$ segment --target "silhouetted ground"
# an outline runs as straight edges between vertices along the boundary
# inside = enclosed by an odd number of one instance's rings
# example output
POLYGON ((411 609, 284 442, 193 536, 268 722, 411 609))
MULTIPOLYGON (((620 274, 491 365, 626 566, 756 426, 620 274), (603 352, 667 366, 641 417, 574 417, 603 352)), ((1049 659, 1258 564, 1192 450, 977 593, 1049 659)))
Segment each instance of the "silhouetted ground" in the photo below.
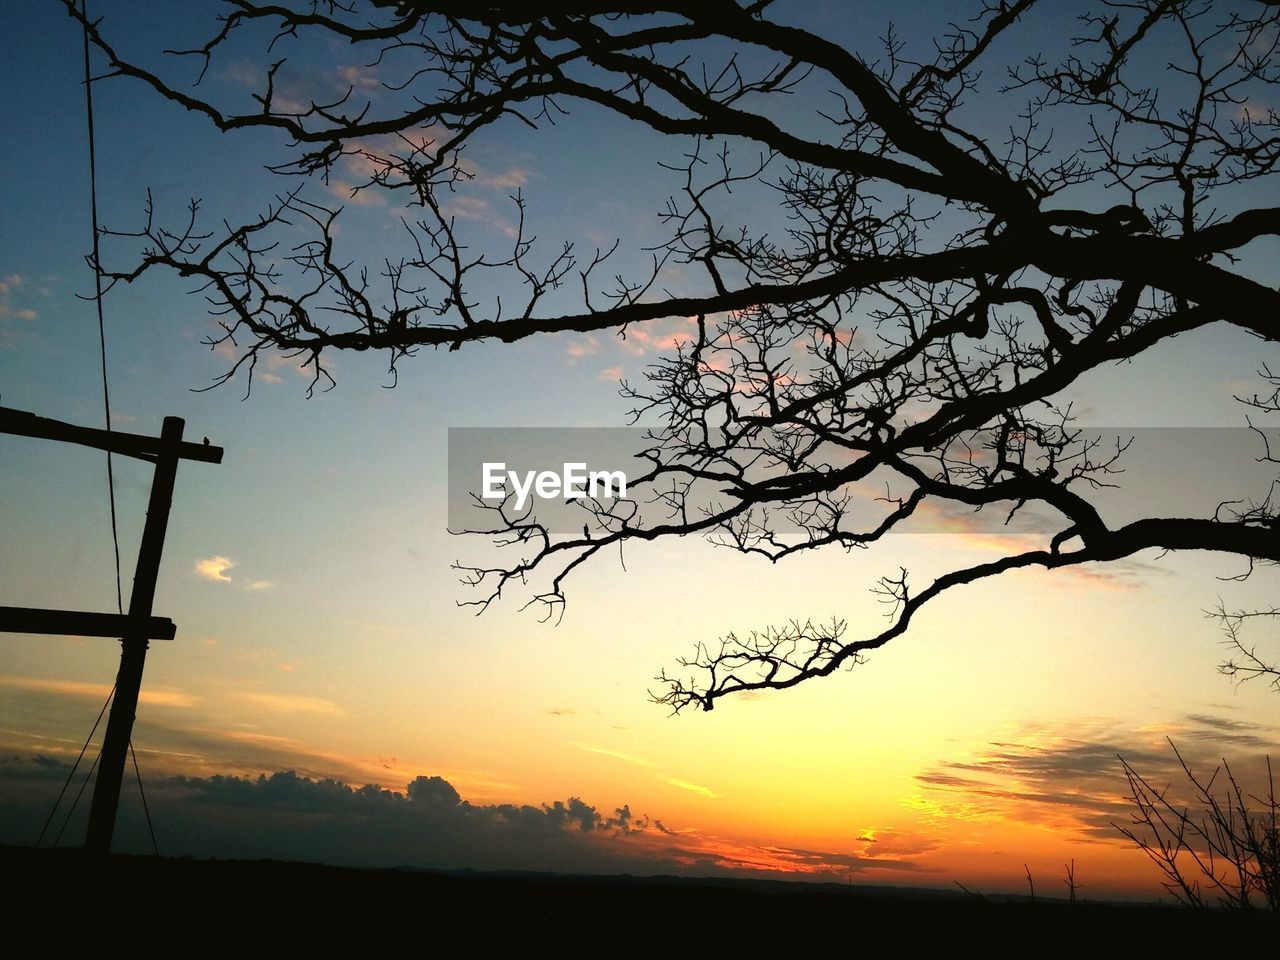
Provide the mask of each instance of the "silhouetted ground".
POLYGON ((96 864, 77 851, 0 847, 4 924, 11 936, 18 930, 152 942, 160 935, 181 951, 233 940, 250 949, 264 937, 322 944, 359 938, 378 952, 397 943, 416 944, 418 953, 469 953, 495 946, 561 945, 602 955, 649 953, 718 956, 725 947, 790 953, 789 947, 827 946, 855 955, 868 946, 889 947, 888 956, 944 955, 965 944, 986 956, 1274 957, 1280 927, 1269 917, 1156 906, 980 899, 957 892, 780 881, 615 877, 356 869, 273 861, 224 861, 117 856, 96 864))

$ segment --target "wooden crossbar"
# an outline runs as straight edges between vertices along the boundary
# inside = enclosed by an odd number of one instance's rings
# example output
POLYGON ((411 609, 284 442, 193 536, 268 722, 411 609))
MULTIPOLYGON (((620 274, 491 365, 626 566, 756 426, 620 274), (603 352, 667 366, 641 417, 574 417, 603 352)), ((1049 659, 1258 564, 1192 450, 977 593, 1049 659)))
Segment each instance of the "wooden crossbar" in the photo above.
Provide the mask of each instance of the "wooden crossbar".
MULTIPOLYGON (((0 406, 0 433, 4 433, 73 443, 105 450, 149 461, 154 463, 167 442, 161 438, 80 426, 36 415, 32 413, 0 406)), ((214 445, 181 441, 176 444, 176 458, 221 464, 224 449, 214 445)))
POLYGON ((169 618, 154 616, 147 617, 140 622, 126 614, 110 614, 50 609, 0 606, 0 632, 78 636, 109 637, 143 636, 152 640, 173 640, 176 634, 176 626, 169 618))

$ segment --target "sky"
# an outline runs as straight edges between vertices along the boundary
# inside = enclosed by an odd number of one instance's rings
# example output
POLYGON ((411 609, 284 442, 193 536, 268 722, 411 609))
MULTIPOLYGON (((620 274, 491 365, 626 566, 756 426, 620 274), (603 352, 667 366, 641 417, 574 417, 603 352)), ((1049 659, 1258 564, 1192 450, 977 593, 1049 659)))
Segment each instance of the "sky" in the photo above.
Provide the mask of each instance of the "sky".
MULTIPOLYGON (((178 624, 177 639, 151 645, 134 739, 162 853, 207 856, 276 856, 354 864, 801 877, 1017 892, 1030 869, 1039 890, 1058 888, 1071 858, 1087 896, 1158 897, 1158 877, 1112 824, 1128 822, 1120 755, 1166 782, 1176 777, 1168 738, 1207 771, 1223 757, 1248 778, 1280 739, 1280 697, 1261 684, 1234 686, 1215 670, 1224 653, 1207 607, 1259 604, 1276 586, 1272 571, 1232 582, 1241 565, 1197 556, 1141 555, 1121 565, 1007 575, 939 598, 900 637, 856 669, 766 696, 730 698, 713 712, 672 716, 649 700, 655 674, 701 641, 799 618, 877 629, 884 615, 867 589, 882 572, 910 566, 915 581, 1010 550, 1011 539, 983 533, 897 535, 871 551, 808 553, 776 565, 688 538, 647 544, 579 571, 562 622, 545 624, 507 601, 477 617, 451 563, 484 550, 447 533, 448 428, 623 426, 629 408, 617 380, 640 376, 681 331, 679 317, 623 341, 606 333, 478 345, 404 360, 393 390, 382 356, 335 356, 336 388, 308 396, 309 375, 283 356, 264 362, 247 397, 243 378, 202 393, 235 357, 200 343, 215 328, 185 281, 158 277, 112 291, 104 303, 113 428, 154 435, 167 414, 226 449, 222 465, 180 465, 155 608, 178 624)), ((83 261, 91 235, 79 32, 57 3, 8 8, 0 61, 0 121, 8 134, 0 163, 0 404, 75 423, 100 426, 103 416, 91 273, 83 261)), ((678 147, 594 113, 534 132, 506 127, 468 152, 476 176, 455 209, 478 243, 497 243, 511 227, 513 189, 523 190, 537 234, 593 247, 621 234, 633 262, 663 230, 656 213, 677 182, 654 161, 678 156, 678 147)), ((139 224, 148 191, 170 220, 195 196, 214 221, 253 215, 287 184, 263 169, 287 154, 271 136, 223 134, 132 82, 96 83, 100 221, 125 229, 139 224)), ((0 435, 0 604, 111 611, 115 592, 104 457, 83 448, 0 435)), ((112 684, 119 645, 103 638, 0 636, 0 843, 33 843, 112 684)), ((1101 371, 1072 390, 1087 423, 1117 427, 1243 427, 1235 393, 1258 388, 1255 372, 1275 348, 1214 327, 1163 345, 1132 365, 1101 371)), ((152 4, 98 5, 125 50, 154 51, 205 32, 217 6, 152 4)), ((380 198, 352 200, 342 171, 305 189, 320 202, 348 201, 340 241, 371 263, 396 247, 400 211, 380 198)), ((145 464, 115 460, 126 596, 151 477, 145 464)), ((841 4, 812 5, 801 16, 838 36, 859 37, 891 16, 896 4, 867 3, 852 21, 841 4)), ((149 849, 133 780, 126 780, 116 848, 149 849)), ((352 51, 336 48, 300 67, 304 79, 362 77, 352 51)), ((242 99, 255 63, 233 59, 214 68, 209 88, 242 99)), ((1045 19, 1028 24, 1018 42, 1036 44, 1059 26, 1045 19)), ((79 842, 87 793, 59 842, 79 842)), ((937 3, 920 10, 921 24, 939 23, 937 3)))

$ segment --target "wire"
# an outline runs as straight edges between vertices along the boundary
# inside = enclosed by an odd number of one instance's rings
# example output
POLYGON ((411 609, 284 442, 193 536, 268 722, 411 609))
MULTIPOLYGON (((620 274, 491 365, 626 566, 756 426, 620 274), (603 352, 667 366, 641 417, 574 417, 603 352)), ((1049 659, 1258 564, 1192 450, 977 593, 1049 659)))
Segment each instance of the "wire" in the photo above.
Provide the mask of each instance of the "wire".
MULTIPOLYGON (((114 684, 102 707, 93 727, 68 775, 58 796, 47 818, 36 842, 38 848, 45 837, 47 831, 89 745, 111 701, 116 689, 114 684)), ((93 766, 96 766, 96 758, 93 766)))
POLYGON ((129 740, 129 748, 134 767, 148 829, 155 856, 159 857, 159 851, 154 829, 136 756, 131 739, 129 740))
MULTIPOLYGON (((97 208, 96 149, 87 7, 87 0, 79 0, 82 20, 83 55, 88 152, 90 180, 90 198, 92 237, 92 262, 95 288, 94 299, 98 324, 103 405, 106 430, 111 431, 111 413, 103 302, 103 293, 100 251, 100 233, 97 208)), ((112 451, 107 450, 107 473, 118 613, 123 613, 122 579, 112 451)), ((128 744, 154 854, 159 857, 158 845, 134 747, 131 738, 128 744)), ((63 824, 64 830, 88 780, 87 776, 63 824)))
POLYGON ((71 805, 67 812, 66 816, 53 842, 52 846, 56 847, 60 841, 64 831, 68 825, 79 801, 92 777, 101 757, 101 751, 99 751, 71 805))
MULTIPOLYGON (((90 182, 90 196, 92 235, 92 262, 95 284, 95 301, 98 325, 104 410, 107 432, 111 431, 111 414, 106 351, 97 203, 95 135, 87 9, 87 0, 81 0, 84 73, 90 182)), ((108 449, 106 458, 109 495, 111 528, 114 552, 117 601, 118 612, 123 613, 121 568, 112 452, 108 449)))

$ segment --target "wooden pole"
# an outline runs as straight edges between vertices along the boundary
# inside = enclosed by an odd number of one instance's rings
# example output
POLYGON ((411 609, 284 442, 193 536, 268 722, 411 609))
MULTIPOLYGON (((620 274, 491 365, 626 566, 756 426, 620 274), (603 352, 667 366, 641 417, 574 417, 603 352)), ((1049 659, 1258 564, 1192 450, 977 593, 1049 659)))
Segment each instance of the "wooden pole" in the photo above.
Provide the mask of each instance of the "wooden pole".
MULTIPOLYGON (((105 856, 110 851, 121 787, 139 695, 148 642, 147 631, 131 632, 122 639, 122 656, 95 784, 84 849, 105 856)), ((151 616, 154 597, 185 424, 180 417, 165 417, 142 538, 140 545, 128 614, 137 623, 145 623, 151 616)))

